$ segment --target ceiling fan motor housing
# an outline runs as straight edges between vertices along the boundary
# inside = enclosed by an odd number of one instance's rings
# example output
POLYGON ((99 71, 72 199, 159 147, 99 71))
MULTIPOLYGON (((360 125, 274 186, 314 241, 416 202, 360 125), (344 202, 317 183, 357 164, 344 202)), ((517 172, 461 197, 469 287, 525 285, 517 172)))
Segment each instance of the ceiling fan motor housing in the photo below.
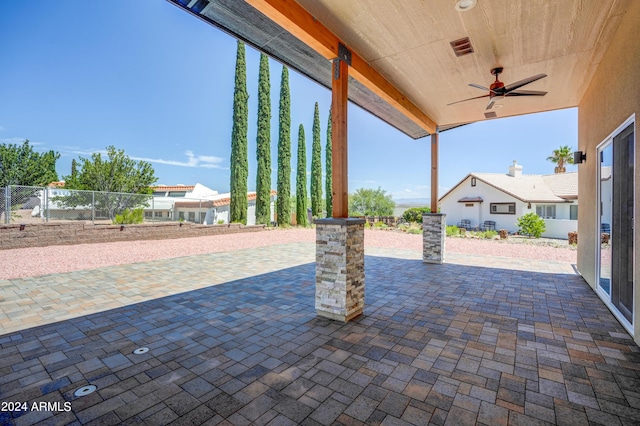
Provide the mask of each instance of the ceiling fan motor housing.
POLYGON ((504 93, 502 93, 501 89, 504 89, 504 83, 499 81, 496 79, 497 80, 490 85, 490 90, 489 95, 490 97, 499 96, 504 96, 504 93))

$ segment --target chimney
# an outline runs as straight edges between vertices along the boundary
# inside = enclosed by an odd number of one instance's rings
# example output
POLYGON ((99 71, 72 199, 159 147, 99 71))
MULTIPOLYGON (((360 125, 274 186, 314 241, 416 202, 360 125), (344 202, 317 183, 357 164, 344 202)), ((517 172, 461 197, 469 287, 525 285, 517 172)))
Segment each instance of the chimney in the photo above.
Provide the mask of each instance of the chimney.
POLYGON ((509 166, 509 176, 516 177, 520 177, 522 174, 522 170, 523 166, 522 165, 518 165, 516 160, 513 160, 513 165, 509 166))

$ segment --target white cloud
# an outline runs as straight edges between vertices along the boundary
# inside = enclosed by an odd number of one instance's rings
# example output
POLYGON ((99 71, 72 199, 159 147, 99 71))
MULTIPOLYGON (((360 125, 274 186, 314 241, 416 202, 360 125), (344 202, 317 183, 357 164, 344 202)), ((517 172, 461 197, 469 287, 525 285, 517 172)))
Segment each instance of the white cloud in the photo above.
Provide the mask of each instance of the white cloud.
POLYGON ((186 161, 159 159, 140 157, 130 157, 133 159, 140 161, 145 161, 153 163, 185 167, 193 167, 225 169, 221 164, 224 160, 224 158, 214 156, 196 155, 191 151, 189 150, 184 153, 187 157, 186 161))

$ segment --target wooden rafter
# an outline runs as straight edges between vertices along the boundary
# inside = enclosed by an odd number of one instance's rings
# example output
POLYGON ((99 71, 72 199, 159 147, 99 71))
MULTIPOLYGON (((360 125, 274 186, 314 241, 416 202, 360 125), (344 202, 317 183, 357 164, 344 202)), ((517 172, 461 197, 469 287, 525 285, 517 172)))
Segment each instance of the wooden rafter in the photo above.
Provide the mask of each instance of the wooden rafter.
MULTIPOLYGON (((245 0, 250 5, 312 48, 328 60, 332 60, 338 57, 338 51, 341 40, 327 28, 310 14, 294 0, 245 0)), ((397 109, 429 133, 436 133, 436 123, 355 52, 351 51, 351 60, 350 75, 397 109)))

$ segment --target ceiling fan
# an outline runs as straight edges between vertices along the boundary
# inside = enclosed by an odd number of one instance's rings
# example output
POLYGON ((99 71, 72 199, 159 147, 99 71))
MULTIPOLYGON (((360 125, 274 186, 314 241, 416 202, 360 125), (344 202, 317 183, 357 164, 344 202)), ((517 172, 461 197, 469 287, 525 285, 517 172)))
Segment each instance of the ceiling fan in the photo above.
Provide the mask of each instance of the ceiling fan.
POLYGON ((499 81, 498 76, 503 72, 503 67, 496 67, 491 70, 491 74, 495 76, 495 81, 491 84, 489 88, 476 84, 468 84, 469 86, 483 90, 488 91, 488 94, 458 101, 448 104, 451 105, 470 100, 489 97, 489 102, 485 110, 490 110, 494 105, 497 98, 503 98, 507 96, 544 96, 547 92, 542 91, 520 90, 516 90, 523 86, 548 76, 545 74, 541 74, 535 75, 505 86, 503 82, 499 81))

